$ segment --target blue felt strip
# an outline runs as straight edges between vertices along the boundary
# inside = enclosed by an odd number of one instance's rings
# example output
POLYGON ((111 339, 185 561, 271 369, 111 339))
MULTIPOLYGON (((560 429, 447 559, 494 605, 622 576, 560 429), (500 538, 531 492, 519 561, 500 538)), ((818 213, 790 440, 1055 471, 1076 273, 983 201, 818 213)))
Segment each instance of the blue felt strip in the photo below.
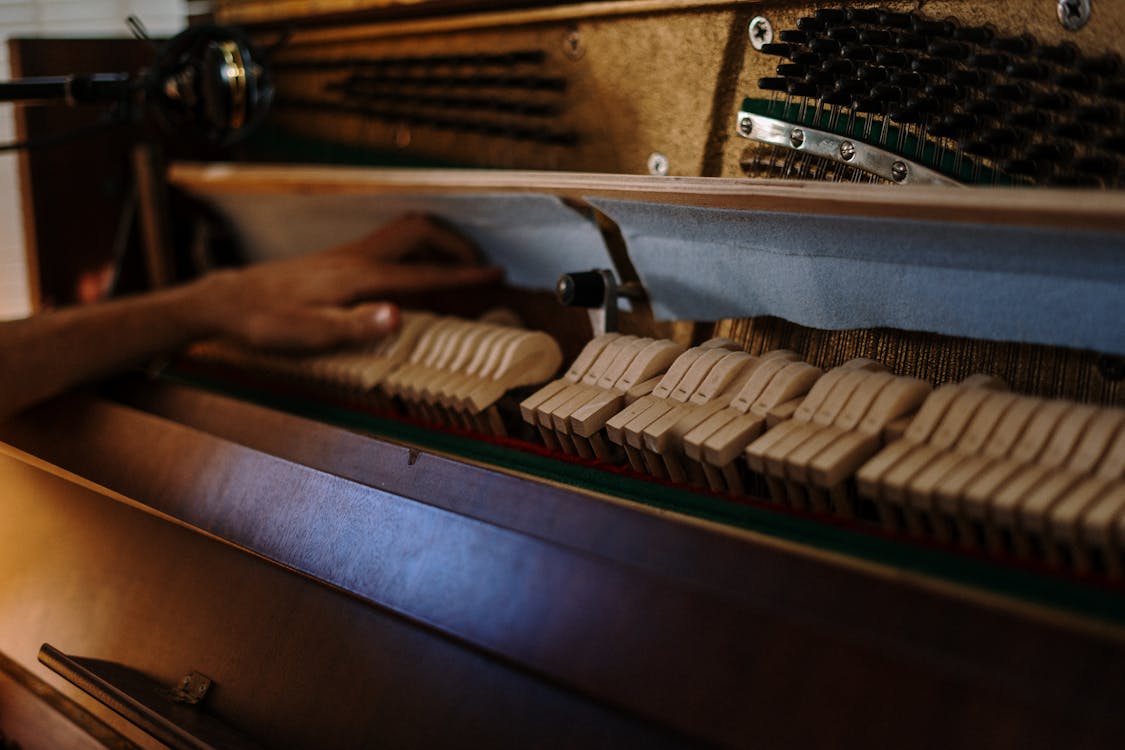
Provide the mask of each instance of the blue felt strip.
POLYGON ((712 209, 590 198, 591 202, 621 226, 632 259, 660 318, 701 320, 772 315, 822 330, 888 327, 986 339, 1060 345, 1125 355, 1125 235, 1101 232, 773 212, 712 209))
POLYGON ((516 286, 535 289, 553 289, 559 276, 568 272, 613 267, 597 225, 553 196, 526 194, 434 195, 277 195, 220 193, 206 197, 230 220, 251 260, 264 260, 299 255, 356 238, 404 213, 421 212, 440 216, 476 242, 490 262, 506 269, 507 281, 516 286))

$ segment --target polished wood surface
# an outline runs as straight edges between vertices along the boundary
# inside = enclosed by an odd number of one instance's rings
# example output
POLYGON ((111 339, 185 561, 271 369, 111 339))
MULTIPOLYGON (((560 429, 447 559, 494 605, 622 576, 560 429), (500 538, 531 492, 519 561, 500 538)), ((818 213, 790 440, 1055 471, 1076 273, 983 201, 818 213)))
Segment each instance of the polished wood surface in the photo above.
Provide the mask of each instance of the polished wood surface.
POLYGON ((857 216, 1087 230, 1125 231, 1125 194, 1110 191, 965 187, 959 189, 868 185, 839 185, 810 181, 778 181, 692 177, 655 177, 504 170, 417 170, 358 167, 236 164, 208 164, 181 162, 170 165, 168 179, 174 185, 200 196, 233 194, 406 195, 516 193, 548 194, 579 201, 588 198, 606 198, 725 209, 792 212, 824 215, 857 216))
MULTIPOLYGON (((877 566, 843 563, 839 558, 497 471, 195 391, 158 387, 136 397, 150 412, 85 397, 58 402, 3 427, 2 439, 60 472, 135 504, 136 510, 102 497, 97 503, 147 520, 135 522, 195 539, 199 532, 227 541, 219 561, 244 551, 306 574, 298 588, 315 590, 312 578, 330 585, 311 600, 350 594, 348 613, 393 611, 420 638, 484 652, 541 680, 686 736, 730 746, 872 746, 910 739, 912 745, 1047 746, 1072 740, 1075 725, 1096 745, 1125 730, 1113 699, 1125 686, 1125 641, 1119 628, 964 590, 877 566), (881 705, 877 720, 855 723, 881 705), (988 706, 987 715, 963 707, 988 706)), ((257 727, 277 707, 255 702, 231 685, 231 723, 257 727)), ((190 665, 158 665, 167 648, 132 650, 134 667, 173 672, 190 665)), ((171 576, 170 560, 153 571, 150 585, 173 591, 188 570, 171 576)), ((51 639, 70 651, 127 662, 120 654, 98 653, 96 638, 71 647, 63 636, 51 639)), ((148 543, 153 533, 134 529, 116 534, 112 545, 148 543)), ((209 605, 195 619, 198 627, 220 615, 209 605)), ((289 600, 303 613, 318 607, 289 600)), ((194 565, 219 565, 192 555, 194 565)))
MULTIPOLYGON (((683 744, 667 732, 652 728, 447 638, 426 627, 198 532, 4 455, 0 467, 8 497, 1 509, 0 547, 5 573, 0 590, 0 639, 14 659, 124 732, 130 729, 34 660, 43 641, 65 646, 70 652, 119 662, 170 686, 191 669, 201 671, 216 681, 209 705, 223 720, 268 747, 315 748, 475 746, 611 747, 630 746, 668 747, 683 744)), ((133 731, 131 738, 147 747, 155 746, 133 731)))
POLYGON ((11 658, 0 653, 0 748, 30 750, 94 750, 99 747, 114 750, 136 750, 138 746, 113 730, 94 716, 11 658))

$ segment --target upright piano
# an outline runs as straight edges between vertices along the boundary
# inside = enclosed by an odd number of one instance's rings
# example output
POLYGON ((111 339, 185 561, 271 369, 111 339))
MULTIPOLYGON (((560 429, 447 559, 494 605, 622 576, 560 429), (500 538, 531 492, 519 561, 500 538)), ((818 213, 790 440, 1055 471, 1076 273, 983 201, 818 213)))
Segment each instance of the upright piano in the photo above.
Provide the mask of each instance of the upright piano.
POLYGON ((264 125, 222 161, 171 163, 164 189, 207 209, 170 216, 195 239, 175 267, 207 270, 207 238, 225 232, 252 263, 349 240, 403 212, 434 213, 472 237, 508 277, 494 290, 410 301, 403 331, 378 347, 293 358, 208 341, 174 357, 40 405, 0 425, 0 744, 15 747, 879 747, 1120 747, 1125 730, 1125 226, 1125 12, 1105 0, 849 3, 701 0, 476 3, 469 0, 218 0, 213 21, 240 27, 266 55, 276 91, 264 125))

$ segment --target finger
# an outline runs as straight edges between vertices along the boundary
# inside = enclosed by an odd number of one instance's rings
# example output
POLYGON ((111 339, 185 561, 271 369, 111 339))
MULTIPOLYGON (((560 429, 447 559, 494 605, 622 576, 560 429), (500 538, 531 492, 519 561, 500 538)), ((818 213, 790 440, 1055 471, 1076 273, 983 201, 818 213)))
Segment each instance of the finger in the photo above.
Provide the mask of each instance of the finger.
POLYGON ((475 243, 442 218, 431 215, 420 217, 425 221, 423 235, 426 248, 430 251, 431 258, 459 264, 478 265, 484 261, 483 253, 475 243))
POLYGON ((376 261, 420 261, 436 259, 454 264, 480 264, 482 255, 476 245, 444 220, 426 214, 409 214, 400 217, 348 245, 337 248, 334 252, 346 254, 355 253, 376 261))
POLYGON ((387 303, 370 303, 348 309, 333 307, 315 307, 297 308, 252 318, 247 321, 246 343, 258 348, 292 350, 310 350, 327 349, 375 341, 397 329, 400 323, 400 313, 395 305, 387 303))
POLYGON ((435 291, 497 283, 503 279, 503 269, 495 266, 448 266, 428 264, 389 266, 383 274, 377 292, 383 293, 435 291))

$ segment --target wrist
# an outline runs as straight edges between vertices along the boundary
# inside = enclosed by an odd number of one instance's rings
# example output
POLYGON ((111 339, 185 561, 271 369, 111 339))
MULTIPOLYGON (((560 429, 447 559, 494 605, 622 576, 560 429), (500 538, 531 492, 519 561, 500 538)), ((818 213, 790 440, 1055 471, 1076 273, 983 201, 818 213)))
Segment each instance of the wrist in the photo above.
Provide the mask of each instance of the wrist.
POLYGON ((236 271, 223 270, 210 273, 189 283, 164 292, 167 313, 178 330, 182 331, 187 342, 224 335, 230 322, 228 300, 237 293, 236 271))

